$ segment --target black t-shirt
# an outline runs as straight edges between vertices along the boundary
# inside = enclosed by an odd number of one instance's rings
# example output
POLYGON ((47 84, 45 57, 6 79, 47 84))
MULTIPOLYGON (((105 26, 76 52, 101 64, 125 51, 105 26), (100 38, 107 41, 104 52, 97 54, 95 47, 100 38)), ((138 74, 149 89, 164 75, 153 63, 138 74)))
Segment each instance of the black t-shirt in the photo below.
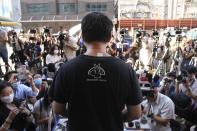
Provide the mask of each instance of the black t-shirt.
POLYGON ((122 131, 123 129, 122 111, 125 105, 136 105, 142 102, 142 97, 141 92, 134 70, 127 64, 126 64, 121 60, 117 58, 111 57, 96 57, 82 55, 64 64, 60 69, 55 80, 54 89, 54 94, 53 98, 56 102, 63 103, 68 103, 68 117, 69 121, 68 123, 69 131, 80 131, 84 130, 89 131, 122 131))

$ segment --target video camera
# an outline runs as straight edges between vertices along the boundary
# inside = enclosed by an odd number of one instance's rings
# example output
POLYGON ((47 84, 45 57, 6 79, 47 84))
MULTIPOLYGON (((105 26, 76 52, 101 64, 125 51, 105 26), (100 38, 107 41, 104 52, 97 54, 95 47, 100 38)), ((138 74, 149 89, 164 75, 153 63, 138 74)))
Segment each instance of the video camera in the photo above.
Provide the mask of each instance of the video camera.
POLYGON ((140 47, 142 46, 142 32, 139 30, 137 30, 136 35, 136 42, 139 48, 140 47))
POLYGON ((47 34, 51 33, 50 32, 50 29, 46 27, 44 29, 44 33, 47 34))
POLYGON ((177 29, 175 33, 177 36, 177 41, 180 42, 182 41, 182 34, 181 36, 182 32, 180 29, 177 29))
POLYGON ((177 81, 181 83, 186 83, 187 78, 184 76, 180 75, 179 74, 176 78, 177 81))
POLYGON ((153 88, 141 88, 142 94, 143 96, 148 97, 146 96, 150 97, 154 97, 155 91, 153 88))
POLYGON ((34 29, 30 29, 30 34, 36 34, 36 30, 34 29))
POLYGON ((166 78, 164 78, 164 83, 171 83, 172 81, 172 79, 166 78))
POLYGON ((155 41, 158 41, 159 39, 159 32, 155 30, 153 30, 152 36, 155 41))

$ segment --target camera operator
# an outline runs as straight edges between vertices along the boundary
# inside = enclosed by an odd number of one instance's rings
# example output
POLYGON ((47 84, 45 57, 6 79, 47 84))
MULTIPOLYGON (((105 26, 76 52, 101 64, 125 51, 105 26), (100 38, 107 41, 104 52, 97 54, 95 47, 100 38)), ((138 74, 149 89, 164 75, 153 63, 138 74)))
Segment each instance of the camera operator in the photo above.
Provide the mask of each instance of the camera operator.
POLYGON ((42 63, 41 59, 42 55, 41 52, 40 43, 41 42, 37 41, 36 37, 30 37, 29 39, 30 41, 24 51, 24 55, 26 56, 28 63, 29 66, 31 70, 32 71, 36 73, 37 71, 41 69, 42 66, 41 61, 42 63))
POLYGON ((177 95, 181 93, 181 92, 183 93, 192 99, 193 99, 193 101, 197 100, 197 81, 195 76, 196 74, 196 67, 191 67, 188 71, 188 77, 184 77, 179 79, 180 78, 177 78, 176 83, 176 91, 175 89, 176 95, 177 95))
POLYGON ((63 56, 64 40, 65 38, 63 27, 61 26, 60 26, 60 31, 58 32, 59 36, 58 35, 59 44, 61 45, 59 45, 61 53, 62 58, 63 56))
POLYGON ((127 49, 123 55, 124 56, 128 57, 130 55, 132 59, 133 65, 135 65, 136 60, 140 58, 139 57, 140 50, 142 47, 142 39, 143 35, 141 34, 143 34, 141 30, 137 30, 136 34, 135 39, 132 44, 130 48, 127 49))
POLYGON ((197 96, 197 81, 195 77, 196 70, 195 68, 197 67, 193 67, 189 69, 188 73, 188 77, 187 77, 180 79, 176 80, 176 96, 174 100, 176 107, 176 114, 183 118, 184 118, 190 122, 196 123, 197 121, 197 102, 196 104, 197 96))
POLYGON ((189 65, 189 63, 191 59, 194 55, 195 52, 192 45, 192 40, 190 39, 188 39, 187 43, 184 48, 183 51, 183 60, 181 65, 181 69, 184 70, 186 70, 189 65))
MULTIPOLYGON (((0 29, 0 56, 3 60, 4 64, 5 62, 5 66, 6 72, 7 72, 9 68, 8 57, 8 51, 6 45, 7 41, 8 43, 8 39, 7 32, 5 31, 0 29)), ((0 76, 3 75, 2 68, 1 70, 2 65, 0 68, 0 76)))
POLYGON ((166 77, 164 77, 162 81, 163 81, 163 82, 160 88, 160 93, 161 93, 171 98, 174 96, 175 88, 174 86, 171 86, 171 81, 172 83, 171 79, 170 79, 166 77))
POLYGON ((26 59, 23 53, 24 53, 24 42, 23 44, 22 40, 19 39, 16 32, 14 31, 12 31, 12 33, 10 37, 11 37, 11 45, 13 48, 13 53, 10 57, 10 58, 14 63, 15 61, 15 67, 18 63, 19 65, 21 64, 25 64, 25 61, 26 59))
POLYGON ((174 104, 170 98, 169 97, 162 94, 158 92, 156 88, 154 88, 149 90, 143 91, 143 95, 146 96, 147 100, 145 100, 142 104, 144 108, 144 111, 143 111, 147 116, 150 122, 149 124, 150 124, 152 131, 172 131, 170 127, 170 120, 174 119, 175 117, 175 109, 174 104))
POLYGON ((45 27, 44 26, 44 31, 42 37, 43 42, 42 42, 44 45, 44 54, 43 52, 44 65, 46 65, 46 57, 50 50, 50 48, 51 48, 53 43, 52 42, 52 37, 51 37, 49 28, 45 27))

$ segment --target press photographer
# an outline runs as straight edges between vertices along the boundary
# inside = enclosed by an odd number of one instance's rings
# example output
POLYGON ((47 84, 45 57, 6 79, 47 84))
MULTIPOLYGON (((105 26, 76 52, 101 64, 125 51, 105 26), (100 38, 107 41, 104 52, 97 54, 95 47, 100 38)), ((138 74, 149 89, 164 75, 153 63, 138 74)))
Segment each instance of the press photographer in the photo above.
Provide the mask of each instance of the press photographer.
POLYGON ((188 74, 186 76, 182 75, 182 77, 179 76, 176 81, 176 89, 175 91, 176 95, 174 100, 176 107, 176 114, 185 119, 188 121, 195 123, 197 122, 197 102, 196 104, 197 96, 197 81, 195 77, 196 71, 196 67, 192 67, 188 70, 188 74))
POLYGON ((66 35, 64 31, 62 26, 60 26, 60 31, 58 32, 59 36, 58 37, 59 43, 59 47, 61 52, 60 53, 63 58, 63 53, 64 43, 65 35, 66 35))
POLYGON ((192 39, 188 38, 190 39, 187 39, 187 42, 184 48, 183 49, 183 60, 181 65, 181 69, 184 70, 186 70, 188 67, 191 60, 195 53, 195 49, 193 47, 192 39))
POLYGON ((48 53, 49 55, 49 52, 52 46, 53 45, 51 36, 50 29, 46 27, 44 27, 44 31, 42 35, 42 44, 44 44, 44 50, 43 55, 44 65, 46 65, 46 57, 48 53))
POLYGON ((25 61, 26 59, 24 55, 24 42, 23 44, 22 40, 19 39, 16 32, 14 31, 15 30, 11 31, 9 36, 10 38, 10 43, 13 49, 13 53, 11 54, 10 58, 12 61, 12 63, 15 63, 15 68, 20 65, 23 64, 25 64, 25 61))
POLYGON ((42 64, 40 63, 42 63, 41 59, 42 55, 41 52, 40 43, 37 39, 35 35, 36 31, 37 30, 31 30, 30 33, 32 32, 33 33, 32 36, 29 37, 29 42, 27 46, 24 51, 24 55, 26 56, 28 63, 28 65, 33 72, 37 72, 37 71, 41 70, 42 64))
POLYGON ((154 88, 152 89, 142 90, 143 94, 143 95, 148 99, 143 102, 142 103, 144 109, 143 110, 143 114, 147 116, 148 121, 151 127, 152 131, 172 131, 171 127, 170 126, 170 121, 173 119, 175 119, 175 109, 174 104, 170 98, 158 92, 156 88, 154 88))

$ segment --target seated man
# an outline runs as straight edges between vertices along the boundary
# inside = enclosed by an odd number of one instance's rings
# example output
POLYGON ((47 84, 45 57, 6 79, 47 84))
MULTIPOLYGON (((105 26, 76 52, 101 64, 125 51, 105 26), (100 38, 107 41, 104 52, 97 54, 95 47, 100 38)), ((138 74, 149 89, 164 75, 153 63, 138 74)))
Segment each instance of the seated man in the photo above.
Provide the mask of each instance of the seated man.
POLYGON ((177 80, 176 83, 175 97, 174 101, 176 106, 176 114, 177 114, 182 117, 192 122, 196 123, 197 121, 197 101, 196 103, 197 97, 197 79, 195 78, 196 68, 197 67, 193 67, 188 70, 188 77, 183 78, 183 80, 177 80))
POLYGON ((22 82, 18 81, 17 76, 17 72, 15 71, 11 71, 7 73, 6 73, 4 77, 4 80, 12 84, 12 85, 14 92, 15 99, 20 100, 24 100, 29 99, 31 103, 35 103, 36 99, 36 97, 39 91, 36 87, 34 83, 33 78, 29 75, 27 79, 27 81, 30 85, 30 87, 29 87, 25 85, 20 83, 22 82))
POLYGON ((152 89, 151 89, 145 92, 143 92, 147 99, 142 104, 144 108, 144 111, 143 111, 148 117, 151 122, 149 123, 151 127, 152 131, 171 131, 170 124, 170 120, 175 118, 175 109, 174 104, 170 98, 158 92, 156 88, 152 89))
POLYGON ((177 80, 176 85, 176 91, 175 89, 176 95, 178 95, 182 92, 183 93, 189 97, 192 98, 193 102, 197 100, 197 80, 195 76, 196 72, 197 72, 196 67, 193 67, 189 69, 188 72, 188 77, 187 77, 180 81, 181 80, 177 80))

